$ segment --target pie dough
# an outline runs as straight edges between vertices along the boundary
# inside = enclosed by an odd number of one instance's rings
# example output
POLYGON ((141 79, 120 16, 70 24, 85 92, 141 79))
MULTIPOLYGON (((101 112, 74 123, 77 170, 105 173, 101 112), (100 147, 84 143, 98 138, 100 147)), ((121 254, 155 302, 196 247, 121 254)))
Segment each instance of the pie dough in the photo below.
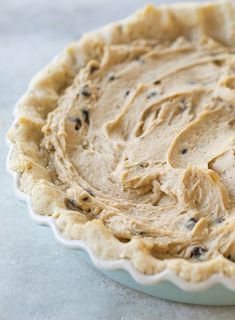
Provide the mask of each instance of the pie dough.
POLYGON ((156 8, 149 5, 126 20, 112 24, 96 32, 86 34, 77 42, 71 44, 42 71, 33 80, 19 104, 16 123, 7 134, 14 146, 10 158, 11 169, 19 173, 20 189, 31 197, 34 211, 40 214, 54 217, 58 227, 66 238, 84 240, 98 257, 109 260, 123 258, 129 259, 138 271, 147 274, 156 274, 167 268, 172 270, 182 279, 194 282, 199 282, 218 272, 235 279, 235 23, 235 6, 229 1, 200 4, 181 4, 156 8))

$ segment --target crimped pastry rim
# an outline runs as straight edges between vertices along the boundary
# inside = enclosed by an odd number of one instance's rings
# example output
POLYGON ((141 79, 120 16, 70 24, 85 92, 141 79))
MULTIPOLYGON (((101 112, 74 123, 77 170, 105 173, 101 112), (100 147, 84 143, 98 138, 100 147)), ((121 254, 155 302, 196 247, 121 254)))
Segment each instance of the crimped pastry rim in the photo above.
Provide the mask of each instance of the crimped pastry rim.
MULTIPOLYGON (((136 270, 129 259, 107 260, 102 259, 95 255, 89 245, 84 240, 71 240, 64 237, 56 225, 56 218, 40 215, 33 211, 30 197, 20 190, 19 185, 19 180, 20 174, 10 169, 9 165, 11 152, 14 148, 14 144, 7 139, 7 144, 10 148, 7 159, 7 171, 13 178, 14 187, 13 187, 16 197, 26 202, 30 216, 38 224, 50 226, 57 241, 67 247, 74 249, 80 249, 86 252, 89 256, 95 267, 106 270, 123 270, 129 273, 136 282, 143 285, 156 285, 168 281, 174 284, 182 290, 190 292, 198 292, 203 291, 217 284, 221 284, 230 290, 235 291, 235 279, 230 278, 218 272, 211 273, 206 280, 200 280, 197 282, 192 282, 188 280, 184 280, 181 276, 176 274, 173 270, 166 266, 164 270, 152 275, 146 275, 136 270)), ((109 29, 118 24, 125 24, 132 20, 135 16, 135 14, 133 14, 124 19, 119 20, 89 32, 89 34, 100 34, 102 33, 109 43, 109 29)), ((36 78, 43 72, 54 62, 65 54, 65 51, 55 56, 51 62, 45 67, 40 70, 33 78, 30 83, 29 88, 22 97, 26 96, 30 89, 30 86, 34 86, 38 79, 36 78)), ((203 5, 212 4, 212 1, 202 3, 188 2, 181 2, 185 7, 193 5, 195 7, 203 5)), ((18 120, 17 109, 21 100, 20 98, 14 109, 13 115, 15 119, 10 127, 11 129, 18 120)), ((216 2, 230 3, 229 0, 224 0, 216 2)), ((178 6, 178 3, 169 6, 173 8, 178 6)), ((166 7, 164 5, 160 7, 166 7)))

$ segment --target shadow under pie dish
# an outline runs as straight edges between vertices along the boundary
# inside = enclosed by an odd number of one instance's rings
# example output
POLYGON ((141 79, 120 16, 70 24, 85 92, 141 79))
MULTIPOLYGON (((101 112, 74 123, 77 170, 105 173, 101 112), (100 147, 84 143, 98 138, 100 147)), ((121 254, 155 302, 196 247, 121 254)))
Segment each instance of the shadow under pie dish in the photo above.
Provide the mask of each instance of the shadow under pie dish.
POLYGON ((228 1, 200 4, 181 4, 156 8, 150 5, 126 19, 85 35, 77 42, 71 44, 31 81, 28 90, 18 103, 14 123, 7 135, 12 145, 8 161, 10 170, 16 172, 18 188, 30 201, 34 216, 51 225, 63 243, 87 249, 98 267, 101 260, 112 268, 119 261, 118 268, 139 276, 134 280, 146 286, 168 279, 184 290, 204 289, 221 282, 231 293, 229 305, 234 302, 235 254, 235 159, 234 155, 235 131, 235 49, 234 3, 228 1))

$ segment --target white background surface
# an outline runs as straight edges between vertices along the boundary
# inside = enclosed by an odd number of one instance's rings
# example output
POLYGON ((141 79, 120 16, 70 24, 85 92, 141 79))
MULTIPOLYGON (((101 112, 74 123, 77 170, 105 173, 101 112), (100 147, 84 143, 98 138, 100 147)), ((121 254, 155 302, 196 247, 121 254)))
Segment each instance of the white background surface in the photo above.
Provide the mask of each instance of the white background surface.
MULTIPOLYGON (((73 251, 64 248, 55 242, 50 229, 36 225, 29 219, 25 204, 16 199, 12 193, 11 178, 5 173, 5 161, 7 150, 4 141, 4 135, 12 120, 12 109, 17 100, 25 90, 30 79, 37 71, 51 60, 53 56, 69 42, 75 40, 85 31, 91 30, 104 24, 124 17, 148 2, 143 0, 120 0, 114 1, 102 0, 96 1, 86 0, 43 0, 39 1, 21 0, 0 0, 0 320, 72 320, 109 319, 115 320, 190 319, 214 319, 235 319, 235 307, 213 307, 193 306, 164 301, 144 295, 119 285, 108 279, 88 265, 73 251)), ((157 4, 162 1, 152 1, 157 4)), ((173 1, 164 1, 168 3, 173 1)))

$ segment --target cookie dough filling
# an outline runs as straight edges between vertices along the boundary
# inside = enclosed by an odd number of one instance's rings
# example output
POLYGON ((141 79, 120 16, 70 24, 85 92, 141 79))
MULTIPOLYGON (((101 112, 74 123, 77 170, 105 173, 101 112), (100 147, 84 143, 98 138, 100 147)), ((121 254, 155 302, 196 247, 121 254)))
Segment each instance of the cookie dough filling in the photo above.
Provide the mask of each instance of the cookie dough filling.
MULTIPOLYGON (((31 195, 35 212, 54 216, 57 220, 57 224, 64 235, 72 239, 82 239, 90 243, 97 255, 106 259, 129 258, 139 271, 151 274, 161 271, 168 265, 184 278, 197 281, 216 271, 216 261, 230 270, 230 276, 235 276, 235 88, 235 47, 204 34, 198 34, 191 37, 181 34, 171 40, 162 40, 151 38, 141 38, 121 43, 103 44, 96 45, 94 54, 73 76, 68 75, 68 84, 60 89, 59 98, 53 108, 44 113, 42 120, 34 113, 30 119, 24 115, 8 136, 14 141, 20 126, 27 126, 27 137, 36 135, 37 148, 32 148, 26 138, 17 143, 17 147, 11 162, 21 164, 21 189, 31 195), (22 156, 30 149, 31 160, 26 163, 22 156), (203 274, 195 275, 194 269, 203 265, 203 274), (35 176, 33 182, 30 176, 32 170, 35 176)), ((156 9, 149 7, 144 14, 156 9)), ((49 93, 51 101, 54 96, 49 93)))
POLYGON ((233 245, 230 238, 226 236, 229 228, 233 228, 233 215, 235 195, 235 159, 234 155, 235 129, 235 95, 233 87, 235 83, 235 60, 233 52, 209 39, 204 39, 203 44, 193 43, 179 37, 172 44, 158 45, 152 41, 139 41, 126 45, 106 47, 100 61, 96 60, 91 61, 78 73, 73 82, 63 95, 56 109, 48 117, 47 123, 43 128, 44 137, 41 142, 54 166, 52 171, 56 181, 66 188, 66 207, 80 213, 90 220, 99 218, 121 241, 127 241, 135 237, 147 238, 153 245, 154 254, 158 257, 182 257, 188 259, 205 259, 221 252, 235 258, 235 251, 228 249, 233 245))

